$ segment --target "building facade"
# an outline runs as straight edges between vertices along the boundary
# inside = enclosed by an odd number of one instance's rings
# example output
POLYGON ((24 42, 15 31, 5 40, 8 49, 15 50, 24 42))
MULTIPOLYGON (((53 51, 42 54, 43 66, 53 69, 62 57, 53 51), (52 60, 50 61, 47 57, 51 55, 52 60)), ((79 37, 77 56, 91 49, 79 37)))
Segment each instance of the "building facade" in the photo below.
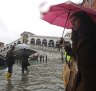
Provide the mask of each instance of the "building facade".
MULTIPOLYGON (((21 38, 18 39, 12 42, 13 43, 6 44, 6 46, 4 46, 4 47, 0 49, 1 52, 6 50, 10 48, 11 48, 12 45, 17 45, 23 43, 30 44, 28 45, 32 45, 36 46, 34 45, 39 46, 51 47, 58 48, 59 47, 59 43, 60 37, 46 36, 39 36, 29 32, 24 32, 21 34, 21 38)), ((64 38, 66 42, 70 42, 71 44, 70 36, 71 38, 71 34, 66 34, 64 38)))

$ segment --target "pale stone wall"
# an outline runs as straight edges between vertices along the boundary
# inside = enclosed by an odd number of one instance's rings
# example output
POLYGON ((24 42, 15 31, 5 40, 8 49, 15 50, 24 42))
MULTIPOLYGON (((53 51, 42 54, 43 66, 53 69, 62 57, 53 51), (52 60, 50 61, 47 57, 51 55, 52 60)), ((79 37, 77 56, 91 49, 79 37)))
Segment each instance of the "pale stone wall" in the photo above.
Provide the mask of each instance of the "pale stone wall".
MULTIPOLYGON (((21 38, 18 39, 8 44, 7 43, 5 47, 4 45, 1 49, 0 47, 0 52, 1 50, 4 51, 8 49, 13 45, 15 45, 23 43, 30 44, 31 45, 31 43, 30 43, 32 38, 35 40, 35 44, 34 47, 36 44, 36 40, 39 39, 40 39, 41 43, 42 44, 38 46, 43 46, 42 42, 45 38, 47 41, 47 46, 45 47, 53 47, 55 48, 58 40, 59 42, 60 38, 60 37, 46 36, 40 36, 33 34, 29 32, 24 32, 21 34, 21 38), (55 43, 52 44, 51 43, 53 42, 49 43, 50 39, 51 40, 55 43), (54 46, 52 45, 54 44, 54 46), (51 46, 49 46, 49 45, 50 45, 51 46)), ((64 36, 65 41, 69 41, 71 44, 70 36, 69 35, 65 37, 64 36)))

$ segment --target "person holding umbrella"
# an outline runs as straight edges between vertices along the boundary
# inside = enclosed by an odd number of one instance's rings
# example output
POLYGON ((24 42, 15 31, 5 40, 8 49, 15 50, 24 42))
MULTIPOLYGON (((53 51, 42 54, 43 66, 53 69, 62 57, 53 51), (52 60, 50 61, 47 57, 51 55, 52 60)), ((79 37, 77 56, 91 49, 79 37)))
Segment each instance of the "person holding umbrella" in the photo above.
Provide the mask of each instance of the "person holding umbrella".
POLYGON ((21 56, 21 64, 22 70, 22 74, 24 74, 24 70, 26 70, 27 74, 29 72, 28 67, 29 66, 30 66, 29 62, 28 61, 29 55, 24 47, 23 52, 21 56))
MULTIPOLYGON (((60 4, 54 5, 51 6, 48 12, 44 13, 41 14, 43 14, 43 18, 42 19, 50 23, 64 28, 62 35, 63 36, 65 29, 65 28, 74 30, 72 32, 72 50, 74 58, 77 62, 78 70, 78 72, 75 79, 74 83, 73 90, 66 89, 66 91, 96 91, 96 81, 95 76, 96 78, 96 71, 95 73, 96 67, 96 62, 95 58, 96 54, 96 44, 95 40, 96 32, 96 12, 91 9, 83 7, 82 6, 78 4, 74 4, 74 3, 69 1, 60 4)), ((70 85, 67 87, 70 88, 70 85)))
MULTIPOLYGON (((96 91, 96 41, 95 43, 96 35, 96 24, 86 12, 82 11, 79 11, 74 13, 70 16, 70 20, 73 26, 72 29, 73 29, 72 34, 72 38, 71 36, 72 42, 72 49, 75 56, 75 58, 77 62, 78 72, 75 79, 73 89, 72 91, 96 91)), ((67 91, 69 91, 68 89, 67 91)))
POLYGON ((12 46, 10 50, 8 51, 6 55, 6 59, 7 63, 8 71, 6 75, 6 78, 9 79, 10 79, 10 77, 12 76, 13 66, 14 62, 15 64, 15 56, 13 51, 15 50, 15 46, 12 46))
MULTIPOLYGON (((63 81, 65 89, 65 91, 72 91, 74 82, 74 79, 77 72, 77 64, 74 57, 72 50, 71 45, 67 44, 63 41, 64 43, 62 45, 64 48, 64 55, 63 53, 64 57, 65 61, 64 59, 65 63, 64 61, 64 68, 62 73, 61 78, 63 81)), ((62 39, 61 38, 61 40, 62 40, 62 39)))

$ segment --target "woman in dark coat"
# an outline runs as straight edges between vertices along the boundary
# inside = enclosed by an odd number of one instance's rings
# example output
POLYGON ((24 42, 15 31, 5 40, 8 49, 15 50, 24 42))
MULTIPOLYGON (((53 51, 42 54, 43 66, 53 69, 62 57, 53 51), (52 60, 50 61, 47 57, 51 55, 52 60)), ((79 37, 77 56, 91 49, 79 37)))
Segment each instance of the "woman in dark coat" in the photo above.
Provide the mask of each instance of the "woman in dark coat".
POLYGON ((13 51, 15 50, 15 47, 13 45, 9 51, 8 51, 6 55, 6 59, 7 63, 8 71, 6 75, 6 78, 9 79, 12 75, 13 68, 13 64, 15 64, 15 58, 16 58, 13 51))
POLYGON ((94 23, 89 15, 84 12, 80 11, 78 12, 77 12, 72 15, 71 15, 70 19, 73 26, 72 37, 72 39, 71 37, 73 44, 72 42, 72 47, 74 54, 75 57, 77 61, 78 71, 74 84, 73 91, 96 91, 96 27, 95 23, 94 23))
POLYGON ((21 63, 22 69, 22 74, 24 74, 24 70, 26 70, 28 74, 29 71, 27 67, 30 65, 28 61, 29 55, 26 50, 25 48, 23 49, 24 51, 21 57, 22 61, 21 63))

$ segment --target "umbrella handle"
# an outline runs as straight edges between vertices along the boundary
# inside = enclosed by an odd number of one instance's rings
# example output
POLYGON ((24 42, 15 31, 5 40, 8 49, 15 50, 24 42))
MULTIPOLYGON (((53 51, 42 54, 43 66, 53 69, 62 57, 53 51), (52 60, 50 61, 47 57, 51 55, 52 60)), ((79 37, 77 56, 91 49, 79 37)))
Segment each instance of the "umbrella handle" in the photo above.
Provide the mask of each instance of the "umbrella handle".
POLYGON ((65 24, 63 31, 62 36, 63 37, 65 29, 67 22, 68 19, 70 14, 70 11, 69 11, 65 24))

